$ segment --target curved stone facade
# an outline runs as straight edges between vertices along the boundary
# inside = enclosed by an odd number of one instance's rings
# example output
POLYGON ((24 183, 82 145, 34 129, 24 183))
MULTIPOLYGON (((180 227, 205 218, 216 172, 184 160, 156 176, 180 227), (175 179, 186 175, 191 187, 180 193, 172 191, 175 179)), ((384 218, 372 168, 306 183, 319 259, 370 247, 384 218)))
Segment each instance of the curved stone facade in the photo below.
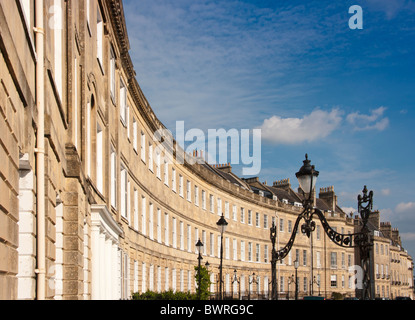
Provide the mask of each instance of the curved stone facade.
MULTIPOLYGON (((197 164, 179 163, 183 150, 174 143, 170 145, 154 140, 154 133, 164 127, 154 113, 139 86, 129 53, 129 43, 121 0, 82 0, 76 1, 44 0, 45 36, 45 135, 46 295, 46 299, 127 299, 133 292, 174 290, 195 292, 194 268, 197 264, 196 243, 199 238, 203 243, 203 263, 208 261, 212 280, 211 291, 217 293, 220 235, 215 224, 223 213, 229 224, 223 239, 223 285, 225 294, 244 297, 261 295, 268 297, 271 286, 271 256, 270 227, 275 221, 278 231, 278 247, 283 247, 290 238, 293 225, 301 209, 301 194, 292 190, 289 180, 276 181, 271 187, 255 179, 242 179, 233 174, 230 165, 210 165, 201 160, 197 164), (239 283, 234 281, 234 269, 239 283)), ((8 169, 1 168, 2 179, 1 206, 1 224, 0 258, 1 299, 36 299, 37 276, 36 183, 35 153, 38 122, 34 73, 36 62, 34 1, 2 1, 0 5, 1 23, 1 149, 1 159, 8 164, 8 169)), ((318 221, 311 251, 309 238, 299 232, 291 254, 277 264, 278 291, 281 298, 294 298, 294 261, 299 260, 297 284, 300 297, 313 293, 331 297, 333 292, 354 296, 353 275, 348 269, 356 264, 354 249, 338 247, 327 238, 318 221)), ((338 206, 334 190, 330 188, 321 189, 315 203, 324 212, 329 223, 341 233, 355 233, 356 220, 344 213, 338 206)), ((198 152, 185 158, 203 160, 198 152)), ((406 287, 413 286, 406 275, 406 287)))

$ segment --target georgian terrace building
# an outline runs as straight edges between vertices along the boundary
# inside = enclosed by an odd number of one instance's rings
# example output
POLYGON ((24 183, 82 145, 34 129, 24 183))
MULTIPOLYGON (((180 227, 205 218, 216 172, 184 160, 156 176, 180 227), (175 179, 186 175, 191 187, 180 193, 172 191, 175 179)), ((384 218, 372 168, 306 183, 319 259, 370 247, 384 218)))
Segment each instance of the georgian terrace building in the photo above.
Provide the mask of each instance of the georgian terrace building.
MULTIPOLYGON (((252 294, 269 294, 271 281, 269 228, 274 221, 278 229, 278 246, 283 247, 288 241, 296 218, 301 211, 301 194, 292 190, 289 180, 275 181, 271 187, 255 178, 242 179, 233 174, 230 165, 188 164, 168 161, 167 155, 179 150, 174 141, 169 150, 159 148, 161 143, 153 139, 154 132, 165 127, 157 118, 137 83, 129 52, 129 43, 121 0, 0 0, 0 177, 0 299, 127 299, 133 292, 174 290, 179 291, 195 291, 194 267, 197 263, 196 243, 199 238, 203 243, 203 261, 209 261, 213 293, 217 291, 220 236, 215 225, 222 212, 229 224, 223 239, 223 281, 226 294, 240 292, 242 297, 252 294), (232 282, 235 269, 240 283, 232 282)), ((330 297, 333 292, 354 296, 353 275, 348 269, 356 264, 354 250, 339 247, 329 241, 318 221, 311 251, 309 239, 300 232, 290 254, 277 264, 278 290, 280 297, 294 297, 294 260, 299 261, 297 282, 300 297, 312 292, 330 297)), ((385 295, 410 294, 411 276, 412 259, 394 243, 387 248, 391 259, 385 259, 383 273, 390 276, 390 284, 385 284, 385 295)), ((330 224, 340 233, 353 233, 358 222, 339 209, 333 187, 321 189, 314 203, 324 212, 330 224)), ((186 158, 204 160, 199 152, 186 158)), ((384 291, 379 283, 379 295, 384 291)))

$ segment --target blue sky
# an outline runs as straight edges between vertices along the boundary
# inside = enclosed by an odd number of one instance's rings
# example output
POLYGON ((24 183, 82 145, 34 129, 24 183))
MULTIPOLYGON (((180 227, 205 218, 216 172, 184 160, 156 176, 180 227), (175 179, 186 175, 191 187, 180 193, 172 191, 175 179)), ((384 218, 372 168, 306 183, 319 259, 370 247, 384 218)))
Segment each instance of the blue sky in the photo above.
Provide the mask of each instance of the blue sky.
MULTIPOLYGON (((415 0, 410 0, 264 1, 146 0, 124 0, 124 8, 131 48, 130 52, 141 88, 159 119, 174 133, 177 119, 185 121, 185 129, 198 128, 206 132, 210 129, 262 129, 262 167, 259 178, 269 183, 289 177, 295 189, 298 185, 295 175, 306 153, 320 172, 317 188, 334 185, 340 207, 357 210, 357 196, 366 184, 374 193, 374 208, 381 210, 381 221, 389 221, 400 230, 405 247, 415 258, 415 172, 414 168, 415 108, 415 0), (360 5, 363 10, 363 29, 351 30, 348 23, 351 16, 348 8, 353 5, 360 5)), ((240 175, 240 168, 234 165, 234 171, 240 175)))

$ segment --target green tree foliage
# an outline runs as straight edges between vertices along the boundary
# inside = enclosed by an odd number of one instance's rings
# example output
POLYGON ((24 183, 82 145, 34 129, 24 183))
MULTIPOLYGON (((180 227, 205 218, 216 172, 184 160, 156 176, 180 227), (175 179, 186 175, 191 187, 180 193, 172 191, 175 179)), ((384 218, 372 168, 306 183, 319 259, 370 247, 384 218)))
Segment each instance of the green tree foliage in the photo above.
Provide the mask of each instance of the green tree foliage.
POLYGON ((149 291, 149 290, 144 293, 138 293, 138 292, 133 294, 132 297, 133 300, 193 300, 197 299, 196 294, 195 294, 188 292, 173 292, 173 290, 171 290, 164 292, 159 292, 149 291))
POLYGON ((332 295, 332 299, 335 300, 342 300, 344 299, 344 295, 338 292, 333 292, 332 295))
MULTIPOLYGON (((210 295, 210 291, 209 289, 211 284, 210 277, 209 273, 206 267, 202 266, 200 268, 200 279, 201 283, 200 288, 200 300, 208 300, 208 299, 210 295)), ((199 282, 199 267, 195 266, 195 278, 197 285, 199 282)), ((198 293, 199 293, 199 289, 197 289, 196 295, 199 300, 198 293)))

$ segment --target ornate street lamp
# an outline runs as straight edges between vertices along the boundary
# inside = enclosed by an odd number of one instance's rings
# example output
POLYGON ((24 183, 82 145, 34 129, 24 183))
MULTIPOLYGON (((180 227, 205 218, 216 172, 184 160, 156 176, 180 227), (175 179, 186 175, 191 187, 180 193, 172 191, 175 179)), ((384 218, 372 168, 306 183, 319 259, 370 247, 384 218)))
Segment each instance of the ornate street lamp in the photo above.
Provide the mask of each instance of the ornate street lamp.
POLYGON ((295 281, 294 279, 295 287, 295 300, 298 300, 298 277, 297 273, 299 265, 299 261, 297 260, 294 261, 295 275, 295 281))
POLYGON ((272 283, 271 291, 272 289, 271 298, 273 300, 278 300, 277 278, 276 272, 277 258, 276 254, 275 245, 277 234, 277 228, 274 222, 273 221, 271 229, 270 227, 270 238, 272 243, 272 247, 271 268, 271 285, 272 283))
POLYGON ((317 281, 315 276, 314 275, 312 282, 316 284, 317 284, 319 291, 318 295, 320 296, 320 281, 321 280, 317 281))
POLYGON ((363 270, 363 286, 362 299, 372 299, 374 296, 374 289, 372 286, 370 275, 371 275, 371 265, 370 252, 373 245, 371 242, 370 231, 367 225, 368 219, 370 214, 373 207, 373 191, 368 192, 367 188, 365 185, 363 191, 363 196, 358 195, 358 211, 362 218, 363 223, 359 240, 360 244, 359 248, 360 250, 360 254, 361 266, 363 270))
MULTIPOLYGON (((319 173, 311 163, 308 159, 308 155, 306 153, 305 158, 307 158, 303 161, 303 165, 300 169, 296 174, 300 187, 303 191, 305 196, 304 203, 305 201, 305 207, 308 208, 305 219, 306 223, 302 225, 301 229, 303 233, 307 234, 307 235, 310 240, 310 268, 311 274, 310 279, 313 279, 313 238, 311 233, 315 228, 315 222, 311 220, 312 211, 314 200, 313 194, 319 173), (307 200, 306 194, 308 194, 308 198, 307 200)), ((313 296, 313 282, 310 282, 310 292, 313 296)))
POLYGON ((226 230, 228 223, 225 219, 223 213, 220 219, 218 220, 217 225, 219 231, 221 235, 221 239, 220 256, 219 276, 219 298, 221 301, 223 297, 222 292, 222 268, 223 258, 223 235, 226 230))
POLYGON ((319 172, 315 170, 315 169, 314 165, 310 165, 311 161, 309 159, 308 161, 308 156, 306 153, 305 157, 307 158, 303 161, 304 164, 296 174, 299 184, 304 193, 309 194, 309 198, 311 198, 312 191, 314 190, 319 172))
POLYGON ((363 190, 363 196, 358 195, 358 210, 361 216, 362 222, 362 227, 361 232, 352 234, 341 234, 334 230, 328 223, 323 213, 318 208, 314 207, 312 195, 314 190, 319 173, 311 163, 306 153, 306 158, 303 162, 304 164, 296 174, 299 184, 305 195, 303 202, 303 210, 298 216, 293 228, 291 236, 285 247, 273 253, 273 257, 277 260, 281 260, 288 255, 293 246, 300 222, 304 219, 304 224, 301 225, 301 231, 309 237, 315 229, 316 224, 313 220, 314 214, 319 218, 323 228, 330 240, 342 247, 355 248, 359 248, 360 252, 361 262, 364 273, 363 287, 363 299, 371 299, 373 295, 370 278, 370 253, 371 243, 367 224, 373 205, 373 191, 368 192, 366 185, 363 190))
POLYGON ((200 301, 201 297, 201 261, 203 258, 201 254, 203 248, 203 244, 200 239, 199 239, 197 243, 196 242, 196 247, 198 251, 198 298, 200 301))
POLYGON ((234 283, 237 282, 239 286, 238 296, 238 300, 240 300, 240 278, 237 277, 237 271, 235 268, 234 272, 234 276, 232 280, 232 298, 233 300, 234 289, 233 291, 234 285, 234 283))
POLYGON ((249 280, 248 278, 249 285, 248 300, 250 300, 251 296, 251 285, 252 283, 256 283, 258 286, 258 278, 255 278, 255 272, 254 274, 253 272, 252 277, 251 276, 249 280))

